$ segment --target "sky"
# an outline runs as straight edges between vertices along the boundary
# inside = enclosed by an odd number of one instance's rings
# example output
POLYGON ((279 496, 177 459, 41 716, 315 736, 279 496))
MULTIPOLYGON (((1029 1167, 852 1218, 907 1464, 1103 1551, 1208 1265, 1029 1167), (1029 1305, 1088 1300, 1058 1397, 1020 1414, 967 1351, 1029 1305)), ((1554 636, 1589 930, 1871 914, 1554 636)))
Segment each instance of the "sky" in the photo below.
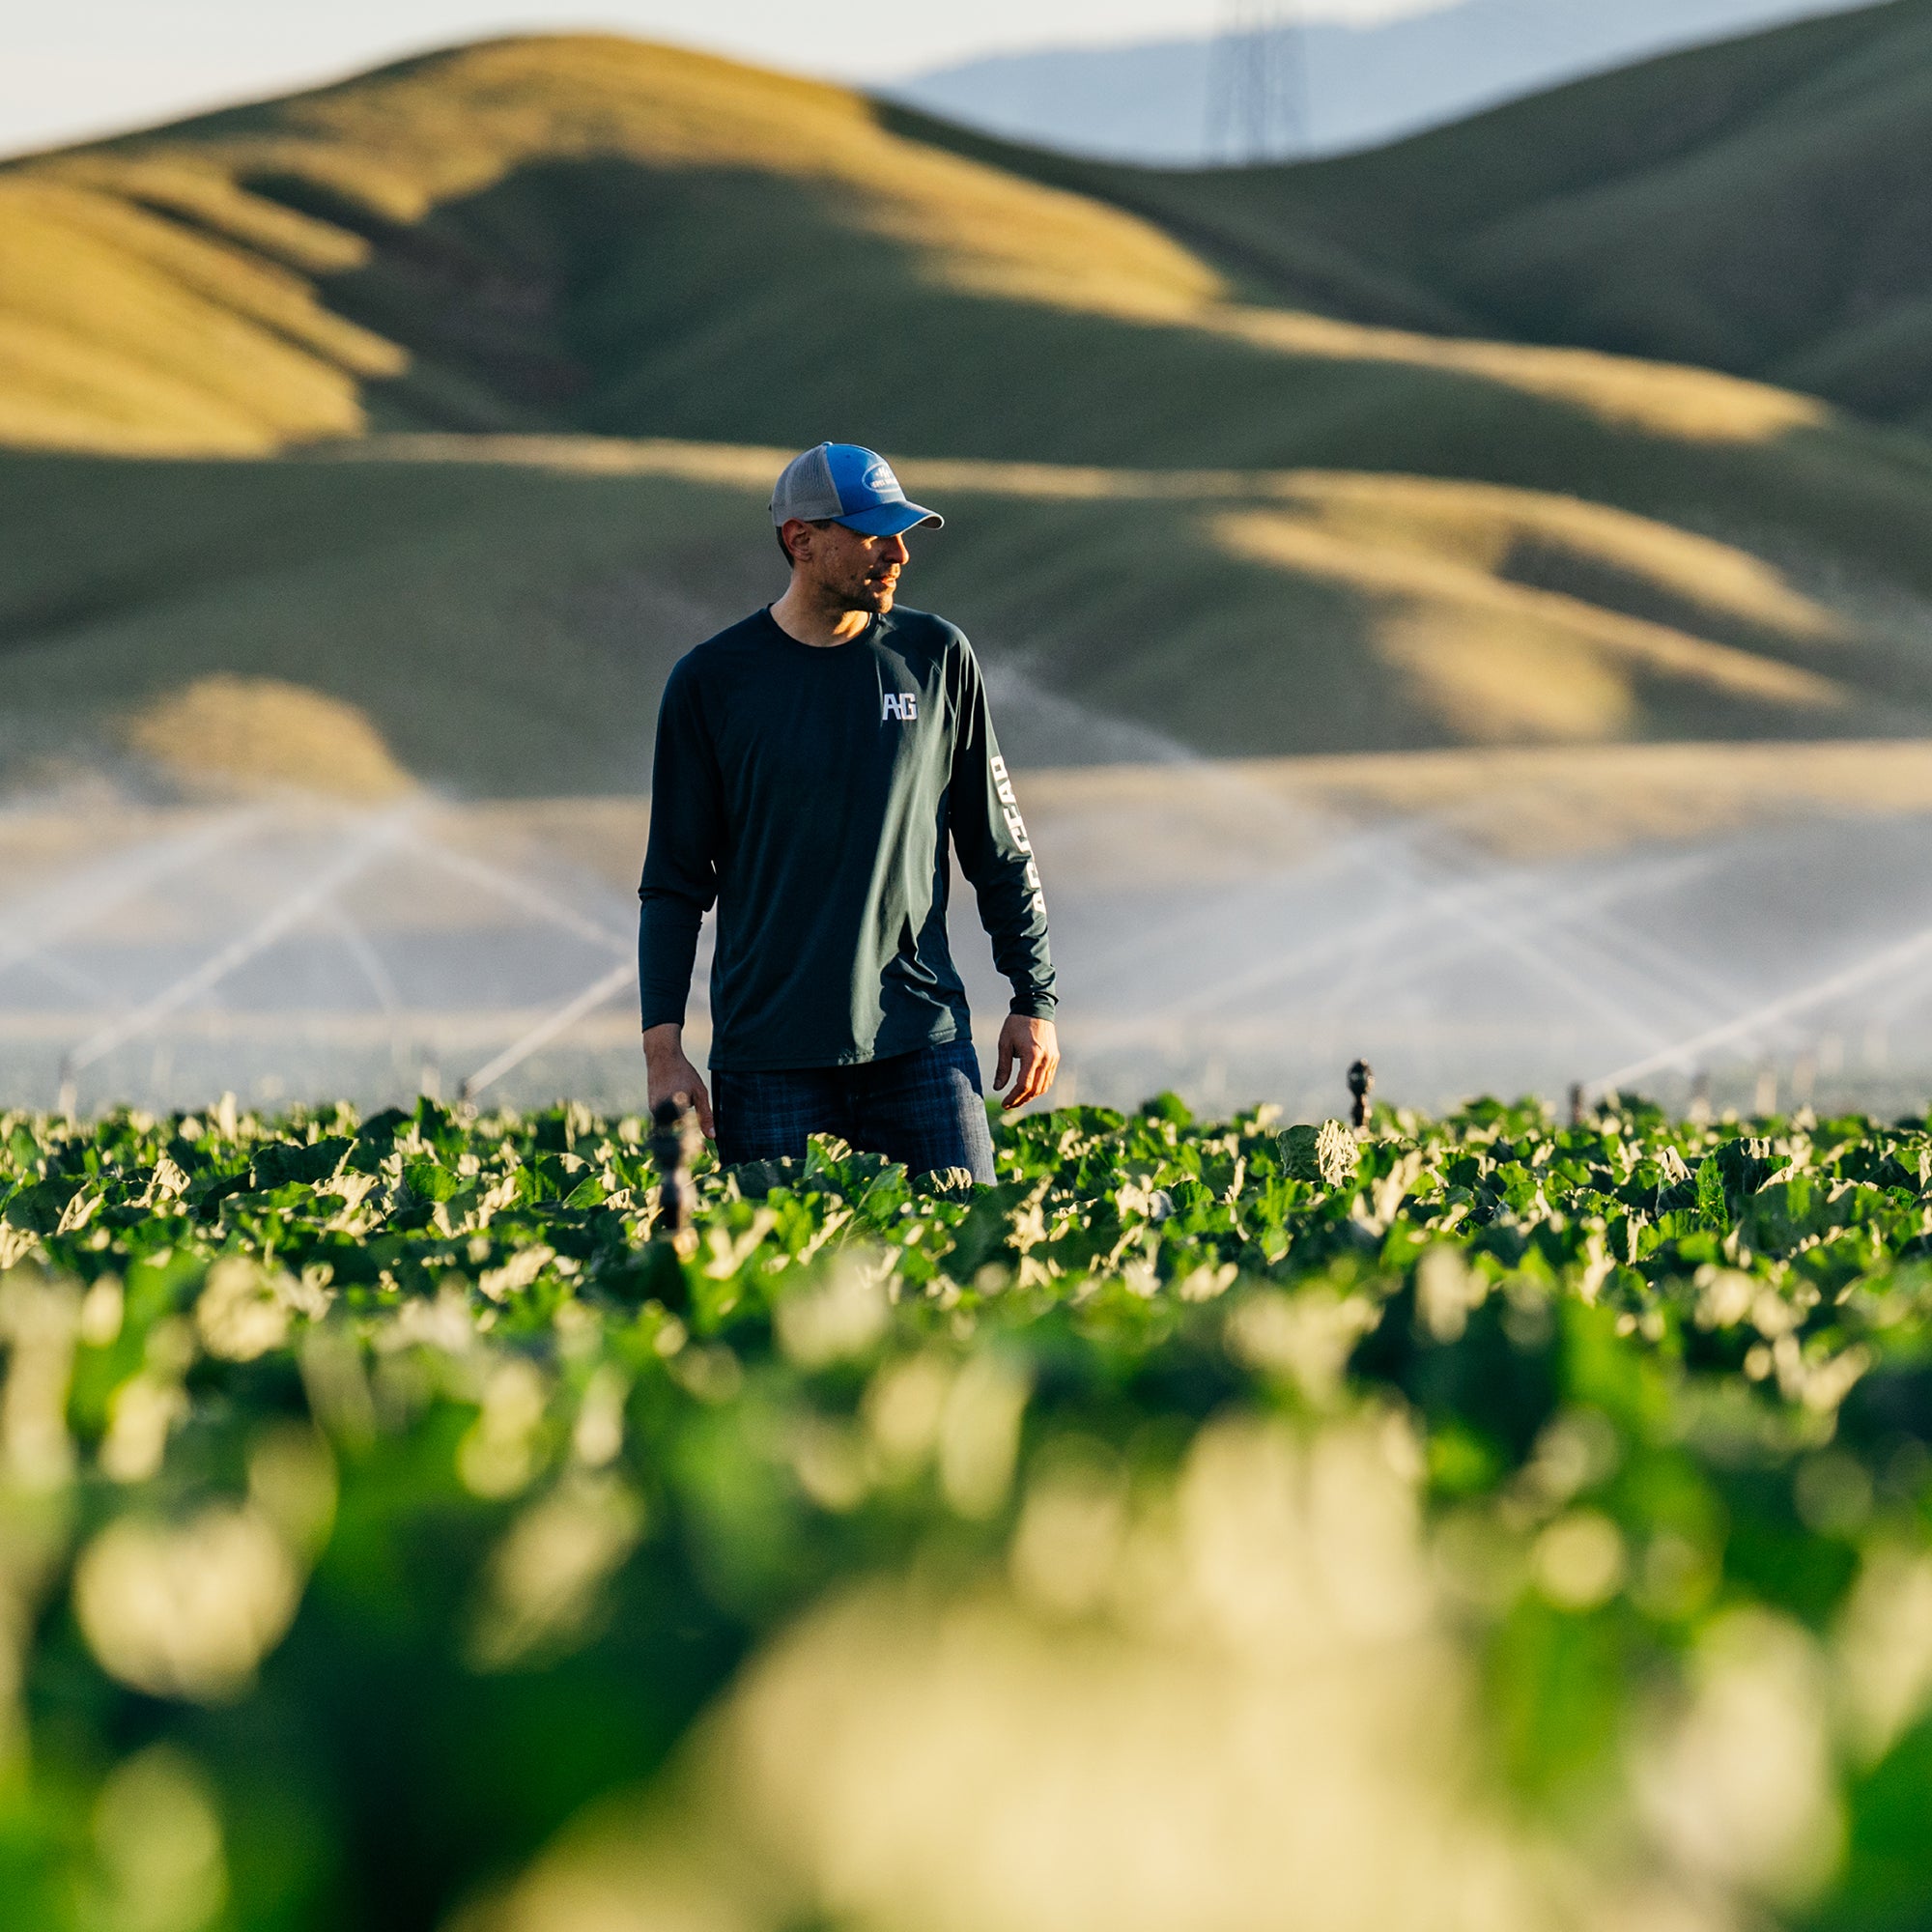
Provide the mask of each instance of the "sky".
MULTIPOLYGON (((20 152, 173 118, 191 111, 330 79, 401 54, 494 33, 601 28, 702 46, 765 64, 838 79, 880 82, 974 55, 1049 45, 1112 43, 1208 32, 1240 8, 1226 0, 921 0, 885 10, 874 0, 0 0, 0 154, 20 152)), ((1368 22, 1454 5, 1454 0, 1299 0, 1304 18, 1368 22)))

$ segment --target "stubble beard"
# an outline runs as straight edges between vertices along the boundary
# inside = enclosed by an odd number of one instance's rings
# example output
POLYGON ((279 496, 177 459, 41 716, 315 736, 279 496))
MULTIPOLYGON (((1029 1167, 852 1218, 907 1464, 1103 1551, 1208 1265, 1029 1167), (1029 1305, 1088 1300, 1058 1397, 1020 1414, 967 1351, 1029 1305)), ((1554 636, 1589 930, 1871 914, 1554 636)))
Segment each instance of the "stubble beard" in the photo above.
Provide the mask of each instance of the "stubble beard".
POLYGON ((841 600, 844 610, 884 615, 890 612, 895 597, 895 582, 876 581, 867 577, 842 592, 841 600))

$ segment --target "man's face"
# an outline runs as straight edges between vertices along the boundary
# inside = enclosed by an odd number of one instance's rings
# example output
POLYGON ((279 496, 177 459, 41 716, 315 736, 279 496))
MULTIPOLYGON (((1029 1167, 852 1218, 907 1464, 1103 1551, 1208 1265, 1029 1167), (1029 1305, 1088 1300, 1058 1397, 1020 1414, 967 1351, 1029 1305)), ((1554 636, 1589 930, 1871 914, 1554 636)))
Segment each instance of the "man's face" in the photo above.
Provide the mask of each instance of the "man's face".
POLYGON ((788 525, 787 533, 795 562, 826 603, 841 610, 886 614, 893 607, 899 573, 909 557, 903 535, 865 536, 836 522, 820 526, 800 524, 795 534, 788 525))

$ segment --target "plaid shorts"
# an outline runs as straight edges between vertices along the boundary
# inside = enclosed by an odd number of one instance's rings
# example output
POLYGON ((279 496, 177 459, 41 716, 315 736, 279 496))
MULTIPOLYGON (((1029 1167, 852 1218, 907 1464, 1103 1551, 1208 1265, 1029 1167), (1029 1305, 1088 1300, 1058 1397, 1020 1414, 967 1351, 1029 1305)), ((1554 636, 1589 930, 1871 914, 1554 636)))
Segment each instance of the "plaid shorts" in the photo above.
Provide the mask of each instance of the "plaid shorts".
POLYGON ((913 1176, 950 1167, 968 1169, 977 1182, 994 1180, 993 1151, 976 1050, 970 1040, 956 1040, 872 1062, 830 1067, 754 1071, 712 1070, 718 1159, 725 1165, 805 1156, 810 1134, 836 1135, 858 1151, 876 1152, 902 1163, 913 1176))

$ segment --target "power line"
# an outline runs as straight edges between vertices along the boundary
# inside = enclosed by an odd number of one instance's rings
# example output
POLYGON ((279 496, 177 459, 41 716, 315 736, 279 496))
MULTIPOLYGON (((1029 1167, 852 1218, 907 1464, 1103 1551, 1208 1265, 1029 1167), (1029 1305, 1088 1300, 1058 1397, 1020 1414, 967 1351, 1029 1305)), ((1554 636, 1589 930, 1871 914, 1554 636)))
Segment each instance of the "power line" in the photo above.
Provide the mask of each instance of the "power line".
POLYGON ((1253 163, 1283 159, 1301 151, 1307 143, 1307 48, 1299 0, 1223 0, 1220 29, 1210 53, 1206 148, 1209 161, 1253 163))

